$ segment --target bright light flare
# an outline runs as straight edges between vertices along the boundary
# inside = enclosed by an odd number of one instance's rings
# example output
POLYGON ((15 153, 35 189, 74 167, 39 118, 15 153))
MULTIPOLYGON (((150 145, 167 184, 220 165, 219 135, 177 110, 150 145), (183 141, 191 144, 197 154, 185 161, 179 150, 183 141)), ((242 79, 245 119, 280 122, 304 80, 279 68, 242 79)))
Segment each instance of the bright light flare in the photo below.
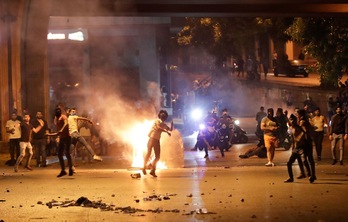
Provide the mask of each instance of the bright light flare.
POLYGON ((199 129, 201 130, 205 129, 205 125, 203 124, 199 124, 199 129))
POLYGON ((201 109, 194 109, 191 114, 191 115, 194 120, 198 120, 202 118, 203 117, 203 113, 201 109))
POLYGON ((238 124, 239 126, 240 122, 239 120, 235 120, 234 122, 237 126, 238 124))

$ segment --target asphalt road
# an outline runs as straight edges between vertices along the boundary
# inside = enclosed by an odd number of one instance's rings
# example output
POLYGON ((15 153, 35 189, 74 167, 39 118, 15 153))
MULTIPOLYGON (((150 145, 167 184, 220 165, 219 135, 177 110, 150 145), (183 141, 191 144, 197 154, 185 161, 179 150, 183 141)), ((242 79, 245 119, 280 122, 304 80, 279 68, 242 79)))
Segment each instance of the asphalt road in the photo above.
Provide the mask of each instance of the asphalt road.
MULTIPOLYGON (((28 171, 21 168, 18 173, 14 173, 12 167, 4 166, 5 157, 1 158, 0 197, 0 220, 7 221, 345 221, 348 214, 346 210, 348 194, 346 190, 348 185, 347 166, 336 165, 332 166, 330 156, 328 139, 324 145, 323 161, 317 162, 317 180, 311 185, 307 179, 296 180, 292 183, 282 183, 287 178, 286 163, 291 152, 281 148, 277 149, 275 159, 276 167, 264 167, 266 160, 255 157, 247 159, 241 159, 237 156, 256 144, 252 143, 241 145, 234 145, 231 151, 226 153, 226 157, 222 158, 217 150, 210 151, 210 159, 204 159, 202 151, 190 151, 188 146, 183 150, 185 167, 159 170, 157 179, 148 175, 133 180, 131 174, 140 173, 140 169, 130 168, 129 161, 120 156, 104 157, 104 161, 88 164, 83 164, 79 161, 78 172, 73 176, 55 177, 59 172, 59 167, 55 156, 50 157, 50 165, 46 168, 36 168, 32 171, 28 171), (73 206, 80 201, 82 197, 87 198, 91 207, 73 206)), ((298 166, 293 165, 295 175, 299 174, 298 166)), ((183 138, 184 144, 193 139, 183 138)))

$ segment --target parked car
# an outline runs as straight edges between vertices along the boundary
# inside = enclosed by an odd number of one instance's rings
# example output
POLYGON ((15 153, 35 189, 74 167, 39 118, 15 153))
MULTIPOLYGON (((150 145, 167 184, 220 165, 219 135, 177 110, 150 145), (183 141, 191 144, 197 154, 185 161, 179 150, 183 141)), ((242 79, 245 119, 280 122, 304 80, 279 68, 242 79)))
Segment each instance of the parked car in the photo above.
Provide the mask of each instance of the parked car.
POLYGON ((274 70, 274 75, 277 76, 281 74, 283 74, 290 77, 293 77, 297 75, 303 75, 303 77, 308 77, 307 67, 308 65, 302 61, 300 60, 288 60, 288 62, 282 63, 277 62, 275 65, 274 70))

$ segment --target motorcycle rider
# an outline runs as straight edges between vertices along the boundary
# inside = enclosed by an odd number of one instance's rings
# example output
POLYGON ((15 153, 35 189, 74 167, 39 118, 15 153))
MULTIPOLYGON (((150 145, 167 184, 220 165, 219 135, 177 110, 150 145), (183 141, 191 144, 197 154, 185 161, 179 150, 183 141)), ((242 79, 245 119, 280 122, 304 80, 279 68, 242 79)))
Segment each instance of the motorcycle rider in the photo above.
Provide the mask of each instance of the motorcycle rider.
POLYGON ((226 125, 227 129, 229 132, 229 145, 233 144, 232 143, 232 140, 231 142, 233 132, 232 131, 233 129, 231 127, 232 122, 232 118, 228 113, 228 109, 226 108, 225 107, 222 111, 222 115, 220 116, 219 121, 217 125, 217 129, 219 130, 222 126, 224 124, 226 125))
POLYGON ((206 118, 204 118, 204 128, 200 129, 199 132, 197 136, 197 141, 195 145, 191 150, 193 151, 197 151, 197 148, 204 148, 206 152, 205 158, 209 157, 208 156, 208 149, 211 150, 213 146, 214 148, 216 145, 216 126, 217 122, 215 116, 214 118, 214 113, 212 113, 208 112, 206 118))
POLYGON ((228 151, 231 146, 229 142, 229 139, 230 131, 226 125, 227 124, 222 124, 221 128, 219 129, 217 133, 218 135, 218 142, 217 146, 218 146, 222 156, 222 157, 226 156, 224 154, 224 150, 228 151))

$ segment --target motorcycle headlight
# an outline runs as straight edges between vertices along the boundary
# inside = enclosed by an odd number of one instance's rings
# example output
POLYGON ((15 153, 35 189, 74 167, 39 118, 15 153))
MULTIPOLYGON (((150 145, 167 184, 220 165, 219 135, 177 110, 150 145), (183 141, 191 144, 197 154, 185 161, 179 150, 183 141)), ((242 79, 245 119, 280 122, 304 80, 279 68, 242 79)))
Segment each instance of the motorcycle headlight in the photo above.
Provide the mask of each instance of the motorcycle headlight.
POLYGON ((200 120, 203 116, 203 111, 200 109, 194 109, 191 114, 191 117, 195 120, 200 120))
POLYGON ((234 122, 237 126, 238 124, 239 126, 240 122, 239 120, 235 120, 234 122))

